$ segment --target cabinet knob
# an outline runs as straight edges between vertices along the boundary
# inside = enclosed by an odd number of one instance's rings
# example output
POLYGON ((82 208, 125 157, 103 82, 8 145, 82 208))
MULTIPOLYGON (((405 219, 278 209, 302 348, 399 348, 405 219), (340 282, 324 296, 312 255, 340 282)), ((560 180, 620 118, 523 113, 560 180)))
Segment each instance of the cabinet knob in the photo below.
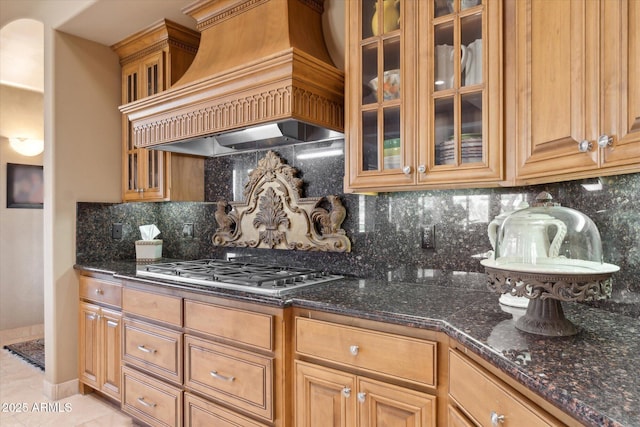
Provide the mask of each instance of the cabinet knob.
POLYGON ((350 353, 355 356, 358 355, 359 350, 359 346, 357 345, 351 345, 349 349, 350 353))
POLYGON ((587 152, 591 150, 592 148, 592 143, 589 141, 585 139, 586 140, 579 141, 578 144, 578 150, 581 152, 587 152))
POLYGON ((358 393, 357 394, 357 398, 358 402, 363 403, 365 402, 366 398, 366 393, 364 392, 360 392, 358 393))
POLYGON ((98 289, 95 290, 95 292, 97 295, 101 295, 105 293, 104 292, 103 290, 98 288, 98 289))
POLYGON ((613 137, 604 134, 599 136, 597 142, 599 147, 601 148, 605 148, 613 145, 613 137))
POLYGON ((420 173, 425 173, 426 171, 426 166, 421 164, 421 165, 418 166, 417 171, 420 173))
POLYGON ((405 175, 409 175, 410 174, 412 170, 411 166, 407 166, 409 165, 403 167, 402 171, 405 175))
POLYGON ((504 415, 500 415, 493 411, 492 411, 490 415, 491 415, 491 420, 492 426, 497 426, 500 424, 504 423, 505 417, 504 415))
POLYGON ((351 388, 347 387, 344 387, 342 390, 342 394, 345 398, 349 398, 351 395, 351 388))

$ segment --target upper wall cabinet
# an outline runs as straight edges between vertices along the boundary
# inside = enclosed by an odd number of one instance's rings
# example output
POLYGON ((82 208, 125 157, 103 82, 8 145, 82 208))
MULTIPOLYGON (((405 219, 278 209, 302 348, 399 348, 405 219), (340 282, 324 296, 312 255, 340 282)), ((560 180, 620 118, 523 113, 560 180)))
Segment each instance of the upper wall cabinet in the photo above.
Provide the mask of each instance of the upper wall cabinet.
POLYGON ((640 58, 640 3, 636 0, 561 0, 552 2, 544 0, 523 0, 505 3, 507 52, 506 85, 507 141, 509 145, 509 174, 515 184, 539 183, 640 171, 640 58))
POLYGON ((384 191, 480 185, 496 185, 503 179, 502 138, 502 2, 490 0, 358 0, 346 2, 347 34, 346 130, 347 152, 345 187, 346 191, 384 191))
MULTIPOLYGON (((118 43, 112 47, 120 57, 122 68, 122 103, 126 104, 147 97, 152 96, 169 88, 185 73, 192 61, 198 48, 200 33, 163 19, 158 23, 118 43)), ((202 201, 204 197, 204 160, 201 158, 135 147, 133 143, 131 126, 127 116, 123 114, 123 201, 156 201, 169 200, 202 201)))

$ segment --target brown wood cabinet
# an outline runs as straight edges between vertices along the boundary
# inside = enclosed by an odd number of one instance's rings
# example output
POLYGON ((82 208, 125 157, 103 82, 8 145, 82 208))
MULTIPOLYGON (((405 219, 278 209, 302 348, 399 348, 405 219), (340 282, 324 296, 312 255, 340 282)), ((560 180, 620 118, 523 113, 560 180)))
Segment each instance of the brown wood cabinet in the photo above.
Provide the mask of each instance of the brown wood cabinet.
POLYGON ((215 401, 224 403, 242 411, 250 413, 268 422, 274 421, 273 389, 274 377, 273 358, 238 349, 233 347, 187 335, 185 339, 185 387, 201 394, 215 401))
POLYGON ((191 426, 209 425, 250 426, 268 425, 274 427, 289 426, 292 414, 290 394, 291 387, 288 344, 290 319, 283 309, 203 295, 126 281, 122 292, 123 322, 123 383, 124 391, 122 409, 130 415, 150 425, 191 426))
POLYGON ((295 365, 296 385, 294 397, 296 404, 296 426, 305 427, 316 425, 329 425, 338 427, 373 426, 390 426, 409 425, 417 427, 436 425, 435 397, 425 393, 317 365, 296 360, 295 365))
POLYGON ((184 350, 184 386, 186 391, 203 397, 212 405, 209 409, 213 418, 237 419, 239 424, 228 424, 250 426, 268 424, 278 426, 289 425, 291 401, 288 397, 290 386, 285 383, 289 377, 287 341, 288 325, 284 310, 221 299, 202 299, 186 298, 184 304, 185 341, 184 350), (220 412, 220 406, 231 410, 236 417, 220 412))
POLYGON ((232 427, 265 427, 268 425, 257 422, 199 397, 185 391, 184 400, 185 421, 184 425, 190 427, 209 426, 232 427))
POLYGON ((170 426, 175 427, 181 427, 183 422, 183 393, 181 389, 149 376, 124 365, 123 369, 123 390, 122 409, 129 414, 151 426, 164 427, 170 426))
POLYGON ((117 283, 111 283, 107 281, 86 276, 80 276, 79 328, 79 372, 80 390, 83 394, 91 389, 97 390, 120 402, 121 384, 121 321, 122 316, 119 307, 121 286, 117 283), (113 305, 113 309, 106 306, 113 305))
POLYGON ((123 362, 123 389, 122 410, 132 416, 152 426, 181 426, 183 421, 183 363, 182 298, 178 296, 127 287, 125 282, 122 303, 124 315, 123 362))
POLYGON ((636 0, 566 1, 523 0, 505 3, 505 28, 507 32, 506 102, 509 175, 516 184, 539 183, 640 171, 640 80, 637 75, 640 63, 640 5, 636 0))
POLYGON ((503 178, 502 63, 502 2, 491 0, 468 1, 454 0, 408 1, 378 0, 346 1, 347 34, 348 48, 346 58, 347 75, 346 88, 346 163, 345 188, 349 191, 386 191, 431 188, 497 185, 503 178))
MULTIPOLYGON (((186 28, 167 20, 162 20, 147 29, 143 30, 112 46, 120 57, 122 68, 122 103, 126 104, 158 93, 170 88, 186 71, 194 58, 198 47, 200 34, 196 31, 186 28)), ((154 201, 165 200, 188 201, 202 201, 204 197, 204 158, 134 147, 130 124, 127 116, 123 114, 123 201, 154 201)))
POLYGON ((470 427, 495 425, 560 426, 578 427, 580 423, 562 410, 442 332, 299 308, 282 308, 131 281, 120 282, 82 275, 80 281, 80 381, 84 388, 93 388, 121 401, 123 411, 150 425, 188 426, 211 425, 283 427, 321 425, 344 426, 384 426, 393 425, 470 427), (123 307, 121 337, 119 304, 123 307))
POLYGON ((339 324, 298 317, 295 324, 296 336, 296 350, 298 354, 317 358, 349 367, 355 367, 369 371, 376 374, 384 374, 396 379, 432 387, 436 386, 436 351, 437 343, 403 336, 359 328, 355 328, 339 324))
POLYGON ((449 394, 453 404, 449 412, 449 425, 472 425, 493 427, 502 426, 506 427, 515 426, 547 427, 564 425, 519 393, 489 373, 456 350, 451 350, 449 360, 449 394))
POLYGON ((295 386, 294 393, 296 426, 326 425, 345 426, 376 426, 397 425, 436 426, 436 353, 437 343, 400 335, 365 329, 309 318, 295 317, 295 348, 296 354, 295 367, 295 386), (339 370, 332 366, 340 366, 339 370))
POLYGON ((146 371, 151 372, 177 384, 182 384, 183 376, 183 359, 182 355, 183 341, 183 334, 180 332, 139 321, 131 319, 124 319, 124 326, 123 353, 122 360, 126 363, 146 371))

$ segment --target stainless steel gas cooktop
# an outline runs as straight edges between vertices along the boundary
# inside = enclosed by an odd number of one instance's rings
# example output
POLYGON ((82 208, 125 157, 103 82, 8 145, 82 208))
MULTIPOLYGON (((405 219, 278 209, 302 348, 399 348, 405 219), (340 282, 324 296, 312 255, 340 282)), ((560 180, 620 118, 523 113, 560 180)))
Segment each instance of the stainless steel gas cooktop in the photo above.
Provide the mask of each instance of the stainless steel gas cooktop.
POLYGON ((223 288, 241 290, 246 292, 278 296, 286 294, 303 287, 339 279, 344 276, 330 274, 322 271, 310 269, 248 263, 215 259, 203 259, 205 260, 184 261, 139 265, 137 271, 138 276, 148 277, 180 282, 223 288))

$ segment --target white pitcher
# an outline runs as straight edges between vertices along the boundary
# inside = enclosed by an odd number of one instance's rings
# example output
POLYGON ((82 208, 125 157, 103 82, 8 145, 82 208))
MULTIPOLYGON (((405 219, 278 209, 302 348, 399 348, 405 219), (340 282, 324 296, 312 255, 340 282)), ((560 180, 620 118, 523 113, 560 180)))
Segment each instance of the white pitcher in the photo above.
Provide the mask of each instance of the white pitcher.
POLYGON ((482 39, 477 39, 467 46, 467 59, 465 65, 465 86, 473 85, 482 83, 482 67, 483 63, 482 46, 482 39))
MULTIPOLYGON (((536 264, 537 258, 553 258, 559 256, 559 250, 567 231, 567 227, 564 222, 545 214, 538 213, 516 214, 510 217, 510 222, 501 227, 503 234, 500 248, 496 242, 496 250, 495 257, 497 261, 502 257, 513 259, 518 259, 527 264, 536 264), (551 243, 548 239, 548 227, 554 227, 556 231, 551 243)), ((489 232, 491 237, 496 241, 495 229, 490 227, 489 232)))
MULTIPOLYGON (((454 79, 454 46, 444 44, 435 46, 435 80, 436 90, 448 89, 453 87, 454 79)), ((465 68, 467 61, 468 50, 466 46, 461 46, 462 53, 460 70, 466 69, 465 68)))

